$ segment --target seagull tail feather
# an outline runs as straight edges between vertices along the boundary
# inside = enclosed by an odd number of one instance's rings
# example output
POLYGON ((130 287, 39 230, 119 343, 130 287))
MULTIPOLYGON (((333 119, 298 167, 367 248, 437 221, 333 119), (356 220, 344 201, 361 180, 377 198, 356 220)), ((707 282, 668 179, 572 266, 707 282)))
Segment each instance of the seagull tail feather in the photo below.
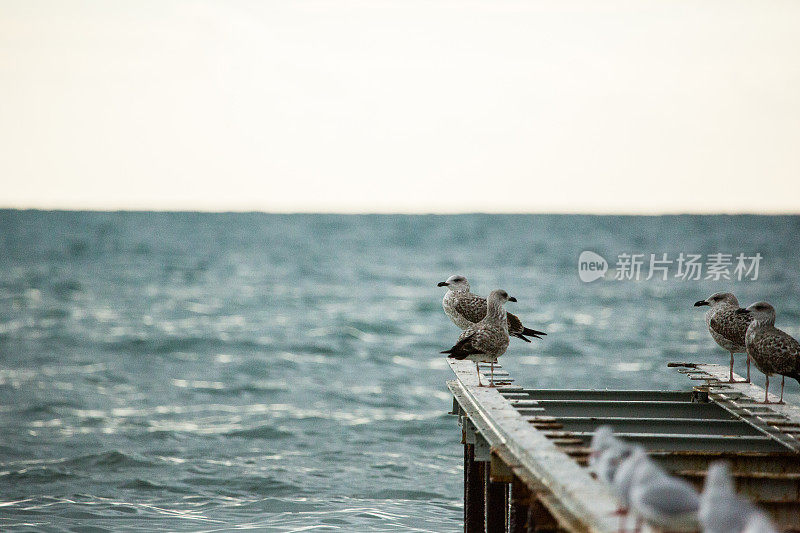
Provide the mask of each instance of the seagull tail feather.
POLYGON ((542 338, 538 336, 545 336, 548 334, 547 333, 540 331, 534 330, 527 328, 523 328, 522 334, 525 335, 540 338, 542 338))
POLYGON ((465 360, 468 355, 468 354, 464 352, 456 353, 451 352, 453 351, 448 350, 439 353, 448 354, 448 358, 452 358, 458 360, 465 360))
MULTIPOLYGON (((521 339, 526 342, 530 343, 532 341, 531 340, 527 338, 521 333, 517 332, 518 333, 511 333, 511 336, 521 339)), ((534 337, 539 338, 541 337, 539 337, 534 335, 534 337)))
POLYGON ((447 350, 441 352, 439 353, 448 354, 448 358, 453 358, 458 360, 462 360, 473 354, 480 353, 470 342, 474 334, 475 333, 457 342, 454 346, 447 350))

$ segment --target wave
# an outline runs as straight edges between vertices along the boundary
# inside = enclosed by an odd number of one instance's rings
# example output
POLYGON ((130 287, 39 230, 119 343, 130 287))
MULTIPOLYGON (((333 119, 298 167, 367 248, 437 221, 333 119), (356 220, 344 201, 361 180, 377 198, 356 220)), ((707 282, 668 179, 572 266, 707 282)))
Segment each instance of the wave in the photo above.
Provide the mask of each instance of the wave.
POLYGON ((0 471, 0 480, 11 483, 48 483, 70 479, 80 477, 75 474, 68 471, 58 466, 47 466, 41 465, 6 471, 0 471))
POLYGON ((115 450, 105 452, 85 455, 66 460, 64 464, 74 468, 91 468, 95 467, 118 468, 133 467, 154 466, 156 463, 133 454, 130 454, 115 450))
POLYGON ((265 425, 252 428, 229 431, 229 432, 222 434, 225 436, 232 437, 258 439, 276 440, 293 437, 293 433, 271 426, 265 425))
POLYGON ((286 481, 276 479, 268 475, 239 475, 232 477, 227 474, 218 476, 203 475, 185 478, 181 480, 184 485, 197 487, 210 488, 213 492, 213 498, 224 497, 251 497, 255 495, 264 496, 292 496, 297 497, 306 493, 300 485, 286 481))
POLYGON ((377 491, 354 496, 359 499, 394 500, 426 500, 424 501, 438 500, 442 501, 447 500, 452 500, 452 496, 422 490, 404 489, 383 489, 377 491))
MULTIPOLYGON (((191 491, 183 487, 179 487, 172 485, 156 482, 148 479, 140 478, 135 478, 120 485, 120 488, 138 491, 151 492, 151 491, 160 493, 165 492, 185 494, 191 492, 191 491)), ((135 513, 137 509, 133 508, 133 512, 135 513)), ((126 512, 130 514, 130 511, 122 511, 126 512)))

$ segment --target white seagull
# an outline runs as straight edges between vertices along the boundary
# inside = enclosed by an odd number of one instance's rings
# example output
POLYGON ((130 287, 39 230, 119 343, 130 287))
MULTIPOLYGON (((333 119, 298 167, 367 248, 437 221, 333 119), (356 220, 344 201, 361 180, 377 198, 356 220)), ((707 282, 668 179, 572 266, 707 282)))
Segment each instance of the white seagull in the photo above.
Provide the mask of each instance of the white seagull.
POLYGON ((745 527, 750 516, 754 513, 759 512, 754 505, 736 494, 728 463, 721 461, 712 463, 709 467, 700 500, 698 516, 703 528, 704 533, 720 533, 741 532, 745 527))
POLYGON ((700 501, 699 496, 692 486, 685 481, 669 475, 645 456, 645 460, 639 460, 633 470, 630 489, 630 508, 637 517, 638 523, 643 520, 664 530, 671 531, 696 531, 698 526, 697 512, 699 508, 700 501))
POLYGON ((745 527, 740 533, 778 533, 778 529, 773 524, 767 516, 762 511, 757 511, 750 516, 745 527))

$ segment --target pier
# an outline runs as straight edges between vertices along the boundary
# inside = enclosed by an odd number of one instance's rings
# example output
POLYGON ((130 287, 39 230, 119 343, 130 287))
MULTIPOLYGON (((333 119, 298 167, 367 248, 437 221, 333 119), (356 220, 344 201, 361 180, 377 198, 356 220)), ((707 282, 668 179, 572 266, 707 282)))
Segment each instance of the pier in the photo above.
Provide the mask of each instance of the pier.
MULTIPOLYGON (((453 396, 453 414, 458 416, 464 453, 464 531, 470 533, 553 531, 584 532, 618 532, 617 504, 607 486, 593 477, 587 466, 590 440, 596 427, 611 424, 619 438, 645 446, 650 456, 674 475, 682 476, 701 491, 708 465, 715 460, 728 460, 739 492, 767 512, 783 531, 800 531, 800 406, 763 404, 764 389, 754 384, 727 383, 728 366, 674 362, 669 364, 688 379, 685 390, 583 390, 533 389, 516 384, 508 373, 495 364, 495 388, 479 387, 474 362, 447 359, 456 379, 446 383, 453 396)), ((488 382, 488 364, 480 367, 488 382)))

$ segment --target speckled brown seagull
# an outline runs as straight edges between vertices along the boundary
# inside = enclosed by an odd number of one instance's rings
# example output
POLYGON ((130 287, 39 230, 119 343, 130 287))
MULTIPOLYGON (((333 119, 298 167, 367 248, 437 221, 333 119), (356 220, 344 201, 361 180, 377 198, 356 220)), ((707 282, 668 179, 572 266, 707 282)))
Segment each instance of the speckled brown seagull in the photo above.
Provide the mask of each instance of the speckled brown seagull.
POLYGON ((491 292, 488 297, 486 317, 479 322, 471 325, 462 332, 456 344, 451 348, 442 352, 452 358, 459 360, 467 359, 475 362, 478 379, 478 386, 483 386, 480 380, 479 362, 491 363, 490 387, 494 387, 493 376, 493 367, 498 357, 505 353, 509 343, 508 328, 506 314, 503 304, 508 301, 516 302, 515 298, 509 296, 506 291, 498 289, 491 292))
MULTIPOLYGON (((706 325, 712 337, 719 345, 730 353, 730 383, 735 382, 733 375, 734 353, 746 353, 745 334, 752 319, 749 315, 735 312, 740 308, 737 298, 731 293, 725 292, 717 292, 705 300, 701 300, 695 303, 694 306, 710 306, 705 315, 706 325)), ((745 382, 750 383, 750 361, 749 356, 746 361, 747 365, 747 376, 745 382)))
MULTIPOLYGON (((486 299, 470 292, 470 285, 466 278, 460 275, 452 275, 445 281, 438 283, 439 287, 448 287, 442 303, 445 312, 457 326, 463 330, 480 321, 486 316, 487 308, 487 303, 486 299)), ((507 313, 509 335, 523 340, 527 342, 532 342, 525 336, 529 336, 540 339, 546 333, 524 327, 520 319, 511 313, 507 313)))
POLYGON ((776 314, 774 307, 766 302, 757 302, 744 309, 737 310, 738 314, 748 314, 752 316, 752 320, 746 332, 746 350, 758 369, 766 375, 764 403, 770 403, 768 397, 769 376, 775 374, 782 375, 781 395, 779 403, 783 403, 783 390, 786 376, 796 379, 800 384, 800 343, 788 334, 774 326, 776 314))

